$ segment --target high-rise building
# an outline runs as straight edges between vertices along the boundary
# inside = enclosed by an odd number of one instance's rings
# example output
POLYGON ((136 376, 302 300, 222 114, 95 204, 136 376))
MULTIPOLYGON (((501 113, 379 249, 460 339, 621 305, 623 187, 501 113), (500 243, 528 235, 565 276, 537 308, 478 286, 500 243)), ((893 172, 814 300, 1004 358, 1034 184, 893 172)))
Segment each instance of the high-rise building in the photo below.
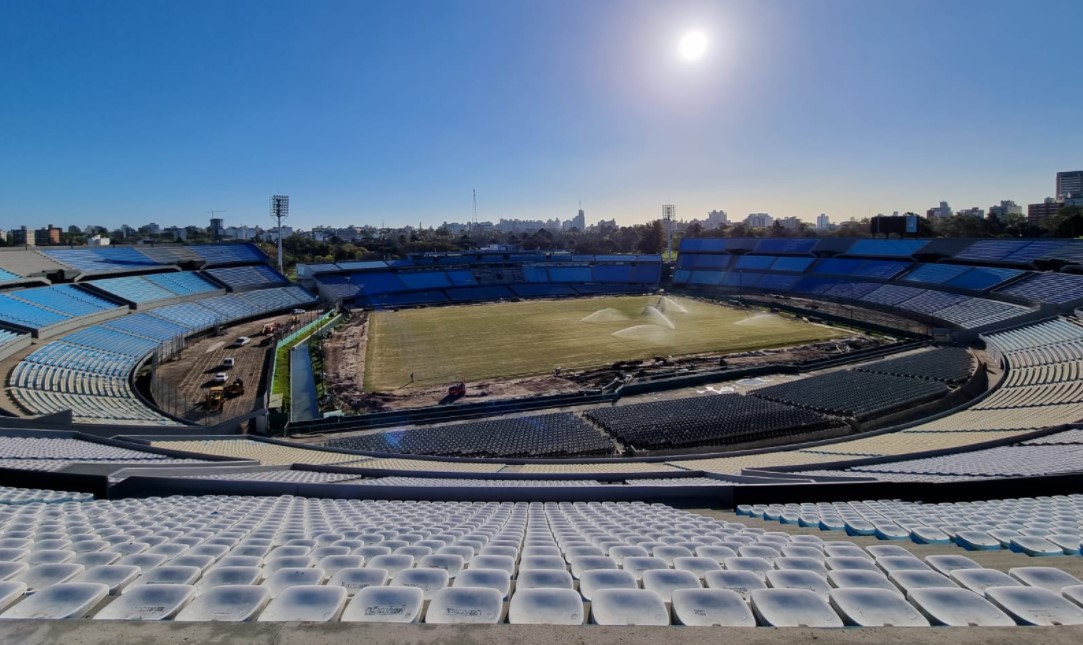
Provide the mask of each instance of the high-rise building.
POLYGON ((706 228, 711 229, 717 229, 722 227, 728 222, 728 217, 725 211, 721 210, 713 210, 708 213, 706 222, 707 222, 706 228))
POLYGON ((1010 215, 1022 215, 1022 207, 1011 200, 1002 200, 998 205, 990 206, 987 212, 988 219, 995 219, 1002 220, 1010 215))
POLYGON ((796 216, 790 216, 777 219, 783 229, 793 232, 799 231, 801 226, 801 221, 796 216))
POLYGON ((1055 198, 1046 198, 1042 203, 1028 204, 1027 219, 1029 224, 1035 225, 1039 225, 1055 216, 1061 205, 1055 198))
POLYGON ((773 224, 774 218, 766 213, 750 213, 745 219, 745 224, 750 227, 755 228, 762 228, 769 227, 773 224))
POLYGON ((927 210, 926 215, 929 219, 944 218, 951 217, 953 214, 952 210, 947 201, 941 201, 937 207, 934 207, 927 210))
POLYGON ((822 213, 817 216, 816 223, 816 229, 822 231, 827 230, 831 228, 830 218, 826 214, 822 213))
POLYGON ((23 245, 26 246, 35 245, 36 241, 34 232, 24 225, 17 229, 11 229, 11 242, 13 246, 23 245))
POLYGON ((224 220, 221 218, 211 218, 208 230, 213 239, 220 239, 224 233, 224 220))
POLYGON ((1056 189, 1055 196, 1058 200, 1062 200, 1083 197, 1083 170, 1078 170, 1074 171, 1068 171, 1058 172, 1056 176, 1056 189))
POLYGON ((50 224, 46 225, 48 226, 33 231, 33 244, 39 246, 59 245, 60 241, 61 229, 50 224))
POLYGON ((958 216, 970 216, 982 218, 985 218, 985 210, 978 207, 971 207, 973 208, 959 210, 955 214, 958 216))

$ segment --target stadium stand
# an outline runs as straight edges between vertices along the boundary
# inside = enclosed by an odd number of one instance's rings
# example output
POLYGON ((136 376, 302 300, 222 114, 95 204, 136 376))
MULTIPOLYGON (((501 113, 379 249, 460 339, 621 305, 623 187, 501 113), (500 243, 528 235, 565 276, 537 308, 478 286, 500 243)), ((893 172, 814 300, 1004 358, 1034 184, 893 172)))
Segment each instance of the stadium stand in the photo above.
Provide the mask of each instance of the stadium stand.
POLYGON ((230 291, 245 291, 289 284, 288 280, 272 268, 266 265, 250 265, 207 269, 205 273, 221 283, 225 284, 230 291))
POLYGON ((9 379, 11 397, 33 415, 72 410, 75 423, 135 425, 181 425, 176 421, 147 408, 131 389, 126 379, 139 362, 175 339, 210 328, 217 324, 312 304, 315 298, 301 287, 289 286, 216 297, 154 309, 152 313, 139 313, 115 319, 107 323, 83 328, 42 346, 24 358, 13 370, 9 379))
POLYGON ((870 364, 865 364, 855 368, 860 371, 881 373, 891 375, 940 381, 948 383, 958 383, 969 378, 974 369, 975 362, 970 352, 964 348, 952 347, 944 347, 896 358, 883 359, 870 364))
POLYGON ((496 420, 488 420, 410 430, 397 430, 329 440, 324 446, 367 452, 438 455, 468 457, 554 457, 613 453, 613 443, 572 413, 557 413, 496 420))
MULTIPOLYGON (((89 501, 41 491, 17 491, 8 497, 43 497, 52 503, 10 506, 10 522, 25 528, 25 544, 70 546, 68 564, 24 563, 9 575, 18 585, 6 594, 2 617, 211 620, 411 622, 477 624, 500 622, 550 624, 614 624, 805 625, 841 626, 858 616, 866 624, 898 623, 876 617, 891 612, 909 617, 905 624, 923 624, 914 615, 929 615, 950 622, 952 606, 933 597, 876 594, 863 587, 850 587, 876 602, 861 608, 860 598, 828 580, 865 580, 856 571, 918 565, 962 580, 994 578, 998 571, 948 556, 917 557, 900 546, 886 552, 845 541, 826 543, 646 503, 578 504, 509 504, 384 502, 283 497, 202 496, 89 501), (49 506, 67 504, 64 523, 46 521, 49 506), (548 609, 558 602, 560 616, 548 609)), ((1079 582, 1070 575, 1048 567, 1018 567, 1008 572, 1023 590, 1058 592, 1079 582)), ((988 602, 980 624, 1016 624, 1010 616, 988 602)), ((970 603, 982 600, 977 593, 954 587, 970 603)), ((1008 600, 1002 601, 1006 611, 1021 611, 1008 600)), ((890 513, 890 507, 873 503, 874 510, 890 513)))
MULTIPOLYGON (((841 529, 852 535, 869 535, 884 540, 908 539, 919 544, 954 544, 971 551, 1007 550, 1031 556, 1080 555, 1080 524, 1083 519, 1083 495, 930 504, 893 500, 790 504, 762 504, 738 506, 737 515, 830 530, 841 529)), ((1005 582, 1045 587, 1060 592, 1065 586, 1081 584, 1077 579, 1055 568, 1039 567, 1023 567, 1009 570, 1009 574, 1018 582, 1005 582)), ((950 577, 957 583, 970 586, 956 574, 980 569, 971 559, 961 556, 940 555, 928 558, 928 567, 950 577)))
POLYGON ((948 390, 944 384, 933 381, 868 372, 838 371, 757 389, 752 392, 751 396, 819 411, 828 414, 863 419, 912 406, 945 395, 948 390))
POLYGON ((829 429, 838 425, 815 413, 761 399, 733 394, 722 394, 687 399, 642 403, 589 410, 585 415, 624 445, 643 450, 652 450, 713 445, 723 445, 783 437, 798 437, 803 434, 829 429))
POLYGON ((220 288, 193 272, 178 272, 93 280, 83 284, 99 289, 119 299, 141 306, 151 305, 186 297, 216 293, 222 293, 220 288))

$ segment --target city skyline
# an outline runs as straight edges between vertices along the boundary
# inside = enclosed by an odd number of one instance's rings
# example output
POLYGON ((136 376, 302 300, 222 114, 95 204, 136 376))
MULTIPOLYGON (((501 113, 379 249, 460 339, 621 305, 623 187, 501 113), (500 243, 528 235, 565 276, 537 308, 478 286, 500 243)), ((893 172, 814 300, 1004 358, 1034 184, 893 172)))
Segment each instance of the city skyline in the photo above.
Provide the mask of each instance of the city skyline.
POLYGON ((896 211, 923 213, 943 199, 957 208, 988 207, 1008 198, 1024 205, 1054 196, 1054 174, 1079 168, 1083 132, 1071 127, 1083 89, 1062 79, 1083 4, 1051 0, 1037 8, 1002 0, 983 4, 981 13, 962 0, 871 3, 857 0, 748 2, 458 2, 186 3, 182 8, 152 3, 39 3, 18 0, 0 5, 0 220, 5 228, 45 224, 202 225, 217 210, 228 224, 271 227, 266 199, 277 192, 292 195, 290 226, 431 226, 472 219, 471 189, 478 190, 478 220, 571 218, 582 200, 589 223, 608 218, 629 226, 658 218, 663 203, 676 203, 678 219, 699 219, 720 208, 734 221, 756 211, 813 222, 823 212, 836 222, 896 211), (677 42, 691 29, 706 35, 706 52, 696 61, 681 60, 677 42), (1042 35, 999 45, 995 35, 1042 35))

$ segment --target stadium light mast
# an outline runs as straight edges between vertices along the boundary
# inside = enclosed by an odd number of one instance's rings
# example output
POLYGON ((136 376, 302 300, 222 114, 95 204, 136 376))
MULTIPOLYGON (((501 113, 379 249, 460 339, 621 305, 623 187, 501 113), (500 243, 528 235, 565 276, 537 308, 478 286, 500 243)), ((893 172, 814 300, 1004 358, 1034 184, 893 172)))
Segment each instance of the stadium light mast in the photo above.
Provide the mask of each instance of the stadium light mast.
POLYGON ((274 195, 271 199, 271 218, 275 220, 277 224, 276 230, 277 236, 277 255, 279 272, 284 274, 283 259, 282 224, 282 220, 288 217, 289 209, 289 196, 285 195, 274 195))
POLYGON ((672 260, 672 242, 673 222, 675 214, 675 205, 671 204, 667 204, 662 207, 663 220, 667 223, 667 252, 666 257, 668 262, 672 260))

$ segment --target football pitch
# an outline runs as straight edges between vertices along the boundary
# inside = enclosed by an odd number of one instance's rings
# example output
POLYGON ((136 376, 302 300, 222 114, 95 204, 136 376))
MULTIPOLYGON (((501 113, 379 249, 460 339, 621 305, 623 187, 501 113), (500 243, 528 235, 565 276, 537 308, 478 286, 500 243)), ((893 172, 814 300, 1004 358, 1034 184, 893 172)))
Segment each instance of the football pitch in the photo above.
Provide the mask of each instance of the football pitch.
POLYGON ((557 367, 567 370, 597 367, 623 360, 788 346, 843 336, 843 331, 762 312, 753 312, 676 297, 644 296, 622 296, 553 301, 531 301, 376 312, 370 315, 364 387, 368 391, 388 391, 407 386, 413 373, 414 385, 425 386, 465 381, 507 378, 550 373, 557 367))

